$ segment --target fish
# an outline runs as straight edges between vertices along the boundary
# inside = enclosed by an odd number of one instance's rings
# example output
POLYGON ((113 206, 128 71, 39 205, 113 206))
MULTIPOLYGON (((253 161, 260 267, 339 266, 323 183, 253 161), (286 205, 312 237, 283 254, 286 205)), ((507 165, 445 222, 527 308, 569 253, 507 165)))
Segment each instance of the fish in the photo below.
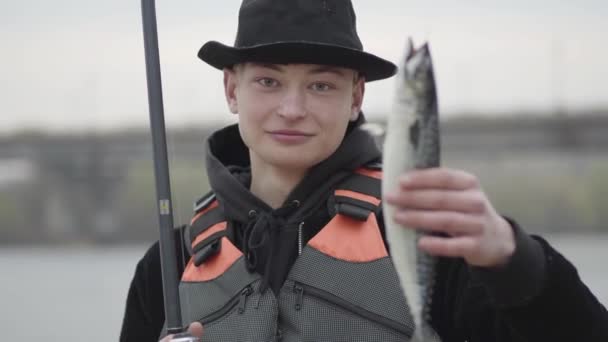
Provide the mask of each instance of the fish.
POLYGON ((385 135, 383 142, 383 153, 382 202, 387 241, 390 248, 392 260, 414 322, 414 330, 411 342, 419 342, 440 341, 430 324, 430 314, 432 294, 435 281, 436 258, 426 253, 418 248, 418 241, 425 233, 418 230, 405 228, 393 220, 395 208, 384 199, 389 192, 393 192, 399 187, 398 177, 406 172, 416 169, 438 167, 440 163, 440 136, 437 94, 432 60, 428 42, 415 49, 411 37, 407 43, 404 57, 397 76, 393 106, 387 117, 385 135))

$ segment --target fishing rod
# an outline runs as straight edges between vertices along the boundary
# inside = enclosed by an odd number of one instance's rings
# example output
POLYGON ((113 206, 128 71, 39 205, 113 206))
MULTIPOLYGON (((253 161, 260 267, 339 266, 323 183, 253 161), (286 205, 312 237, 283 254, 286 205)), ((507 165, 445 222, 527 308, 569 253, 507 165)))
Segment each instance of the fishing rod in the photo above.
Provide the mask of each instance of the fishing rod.
POLYGON ((164 298, 165 318, 167 333, 174 335, 172 342, 198 342, 198 339, 185 332, 182 324, 181 309, 178 288, 178 280, 177 260, 175 246, 169 172, 162 92, 162 85, 160 67, 155 4, 154 0, 141 0, 145 54, 149 111, 153 149, 159 225, 159 237, 161 268, 164 298))

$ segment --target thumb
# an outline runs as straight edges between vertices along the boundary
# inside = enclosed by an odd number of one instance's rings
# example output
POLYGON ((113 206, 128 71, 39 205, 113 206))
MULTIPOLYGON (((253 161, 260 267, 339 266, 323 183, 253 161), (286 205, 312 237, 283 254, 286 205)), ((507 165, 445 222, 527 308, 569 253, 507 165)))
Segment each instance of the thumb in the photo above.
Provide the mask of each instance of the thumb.
POLYGON ((188 328, 188 331, 192 336, 197 337, 199 338, 203 336, 203 327, 201 323, 199 322, 194 322, 190 324, 188 328))

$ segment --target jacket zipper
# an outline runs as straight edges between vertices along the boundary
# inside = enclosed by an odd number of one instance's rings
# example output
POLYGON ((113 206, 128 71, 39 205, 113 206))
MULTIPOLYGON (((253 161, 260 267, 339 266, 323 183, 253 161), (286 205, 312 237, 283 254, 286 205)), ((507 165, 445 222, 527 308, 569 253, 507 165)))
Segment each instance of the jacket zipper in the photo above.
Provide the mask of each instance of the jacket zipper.
POLYGON ((311 296, 319 299, 355 314, 380 325, 387 327, 411 338, 409 330, 406 325, 382 316, 357 306, 339 297, 328 292, 306 284, 295 282, 293 290, 297 295, 295 307, 296 310, 301 310, 303 303, 303 298, 304 292, 311 296))
POLYGON ((298 229, 298 255, 300 255, 302 254, 303 246, 303 227, 304 223, 303 221, 299 224, 298 229))
POLYGON ((220 309, 198 320, 203 325, 216 320, 229 313, 234 307, 238 305, 237 313, 241 314, 245 311, 245 307, 247 298, 249 296, 253 293, 253 289, 250 284, 237 295, 233 297, 220 309))

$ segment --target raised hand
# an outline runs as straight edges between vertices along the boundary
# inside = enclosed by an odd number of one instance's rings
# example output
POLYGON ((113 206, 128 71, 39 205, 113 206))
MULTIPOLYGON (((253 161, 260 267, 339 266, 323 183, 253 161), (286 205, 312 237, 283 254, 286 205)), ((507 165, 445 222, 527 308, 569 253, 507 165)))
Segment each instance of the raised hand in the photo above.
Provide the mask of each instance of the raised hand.
POLYGON ((509 223, 497 213, 481 187, 477 177, 464 171, 445 168, 432 168, 413 171, 403 174, 399 182, 399 188, 386 197, 387 202, 397 207, 394 218, 396 222, 407 228, 447 233, 448 237, 424 236, 419 241, 419 247, 431 255, 464 258, 469 265, 484 267, 497 267, 508 262, 515 249, 514 233, 509 223))

